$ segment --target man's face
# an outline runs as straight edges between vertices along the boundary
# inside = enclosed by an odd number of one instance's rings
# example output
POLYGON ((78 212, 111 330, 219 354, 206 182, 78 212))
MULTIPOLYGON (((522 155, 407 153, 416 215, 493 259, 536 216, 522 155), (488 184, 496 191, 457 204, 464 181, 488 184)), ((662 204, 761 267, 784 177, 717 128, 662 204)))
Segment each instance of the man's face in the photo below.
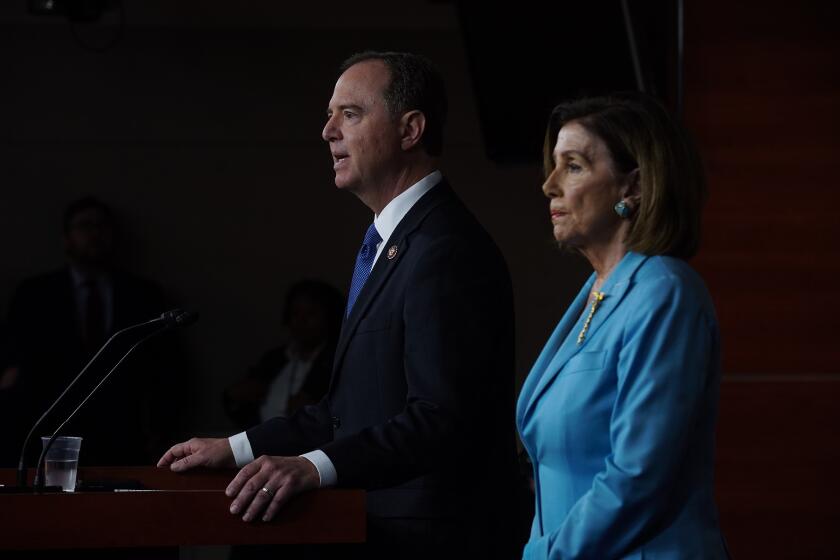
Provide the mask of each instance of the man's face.
POLYGON ((70 220, 65 236, 65 248, 68 255, 74 262, 85 265, 102 265, 107 263, 110 258, 113 247, 113 232, 109 218, 99 208, 89 208, 76 213, 70 220))
POLYGON ((368 60, 353 65, 342 74, 336 84, 327 112, 328 118, 321 137, 329 143, 333 159, 336 186, 360 194, 372 193, 384 187, 399 167, 401 149, 399 119, 392 118, 387 109, 383 95, 390 79, 389 69, 382 61, 368 60))

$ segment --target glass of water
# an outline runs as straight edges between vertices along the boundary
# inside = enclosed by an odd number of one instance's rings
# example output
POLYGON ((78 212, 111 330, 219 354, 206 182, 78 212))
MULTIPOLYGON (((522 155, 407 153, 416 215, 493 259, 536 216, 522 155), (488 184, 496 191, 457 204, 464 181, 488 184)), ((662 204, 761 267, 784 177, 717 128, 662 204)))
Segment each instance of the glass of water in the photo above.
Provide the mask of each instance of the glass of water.
MULTIPOLYGON (((45 486, 61 486, 64 492, 75 492, 79 452, 82 441, 82 437, 59 436, 53 442, 45 458, 45 486)), ((50 439, 49 437, 42 437, 42 446, 46 446, 50 439)))

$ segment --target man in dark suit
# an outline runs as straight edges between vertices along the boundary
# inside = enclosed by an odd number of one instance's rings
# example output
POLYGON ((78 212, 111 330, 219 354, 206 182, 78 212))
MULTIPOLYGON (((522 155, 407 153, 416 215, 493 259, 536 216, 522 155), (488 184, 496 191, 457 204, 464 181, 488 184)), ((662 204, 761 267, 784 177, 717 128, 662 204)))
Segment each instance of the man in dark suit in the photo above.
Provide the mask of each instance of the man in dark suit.
POLYGON ((441 77, 428 60, 408 53, 367 53, 352 56, 344 65, 330 101, 322 135, 333 155, 336 186, 356 194, 375 214, 358 255, 328 394, 321 402, 287 418, 275 418, 225 440, 194 439, 173 447, 158 463, 179 471, 198 466, 244 466, 226 491, 234 499, 230 510, 246 519, 270 519, 289 497, 304 490, 332 485, 367 488, 368 540, 373 547, 364 554, 378 553, 393 557, 430 553, 449 556, 510 557, 513 553, 513 495, 516 465, 513 425, 513 320, 511 287, 507 268, 497 247, 437 170, 447 103, 441 77))
MULTIPOLYGON (((110 208, 97 198, 85 197, 71 203, 64 213, 64 242, 68 264, 60 269, 24 280, 17 289, 10 304, 8 321, 9 347, 5 375, 14 372, 19 409, 14 436, 3 443, 8 454, 16 457, 28 429, 63 390, 111 334, 124 327, 154 318, 167 310, 166 300, 157 285, 115 267, 113 259, 115 243, 114 224, 110 208)), ((169 340, 152 340, 130 357, 66 427, 63 434, 84 437, 80 460, 86 465, 122 465, 143 464, 160 454, 163 442, 179 432, 172 413, 176 410, 172 388, 178 386, 173 374, 176 352, 169 340), (159 391, 163 379, 170 390, 159 391)), ((127 346, 116 345, 103 355, 68 396, 36 437, 50 433, 70 412, 117 361, 127 346)), ((30 450, 33 459, 41 449, 38 441, 30 450)))

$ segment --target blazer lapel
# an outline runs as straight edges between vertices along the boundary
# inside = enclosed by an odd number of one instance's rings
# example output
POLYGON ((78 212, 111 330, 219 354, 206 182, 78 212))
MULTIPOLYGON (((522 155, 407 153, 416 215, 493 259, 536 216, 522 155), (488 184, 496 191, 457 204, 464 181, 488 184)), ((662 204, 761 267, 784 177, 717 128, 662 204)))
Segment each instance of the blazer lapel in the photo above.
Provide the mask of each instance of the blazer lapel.
POLYGON ((565 342, 580 317, 580 312, 589 297, 589 292, 595 282, 595 277, 593 273, 589 278, 563 316, 534 364, 522 388, 522 392, 520 417, 524 417, 533 406, 537 396, 543 391, 548 383, 554 377, 550 374, 557 371, 557 364, 565 363, 568 358, 564 356, 569 353, 568 346, 565 342))
MULTIPOLYGON (((605 295, 593 315, 582 342, 577 344, 577 333, 571 333, 570 329, 578 323, 582 324, 580 312, 584 303, 587 307, 583 314, 584 320, 591 308, 590 293, 594 280, 594 274, 581 291, 563 319, 560 325, 569 324, 564 337, 554 344, 554 353, 546 355, 544 363, 542 354, 531 372, 543 372, 529 398, 527 407, 523 414, 530 414, 533 407, 547 387, 557 376, 569 360, 586 347, 591 340, 621 302, 629 287, 634 273, 648 257, 635 253, 629 252, 622 259, 605 283, 601 290, 605 295), (544 369, 536 367, 544 365, 544 369)), ((551 350, 547 344, 544 354, 551 350)), ((559 325, 555 335, 561 330, 559 325)))
MULTIPOLYGON (((577 351, 579 351, 587 346, 587 342, 593 338, 600 328, 607 320, 623 299, 631 283, 632 278, 636 271, 647 258, 643 255, 630 252, 625 255, 605 283, 601 290, 604 294, 604 298, 600 303, 592 318, 584 339, 580 345, 576 345, 577 351)), ((587 315, 590 310, 587 308, 587 315)))
MULTIPOLYGON (((382 241, 388 244, 379 256, 354 305, 350 314, 343 323, 335 355, 333 379, 338 370, 350 341, 358 326, 360 320, 372 304, 390 276, 410 249, 409 236, 419 226, 430 211, 444 201, 455 195, 445 180, 435 186, 422 196, 402 219, 388 240, 382 241), (389 249, 396 246, 396 255, 392 258, 388 258, 389 249)), ((331 379, 330 387, 334 383, 331 379)))

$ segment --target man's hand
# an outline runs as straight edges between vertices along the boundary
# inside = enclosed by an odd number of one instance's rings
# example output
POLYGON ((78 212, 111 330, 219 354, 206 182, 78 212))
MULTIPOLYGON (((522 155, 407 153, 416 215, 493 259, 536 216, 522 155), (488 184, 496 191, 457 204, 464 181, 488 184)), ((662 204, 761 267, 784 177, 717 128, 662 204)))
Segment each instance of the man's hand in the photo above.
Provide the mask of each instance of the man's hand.
POLYGON ((226 490, 226 496, 235 498, 229 509, 233 515, 244 511, 242 518, 246 523, 262 515, 262 521, 270 521, 281 507, 293 496, 302 492, 319 487, 320 479, 317 469, 309 460, 299 457, 262 456, 241 469, 226 490))
POLYGON ((231 468, 236 467, 234 456, 227 438, 193 438, 188 441, 174 445, 158 461, 157 466, 161 467, 169 465, 171 470, 175 472, 181 472, 197 467, 220 468, 231 468))

